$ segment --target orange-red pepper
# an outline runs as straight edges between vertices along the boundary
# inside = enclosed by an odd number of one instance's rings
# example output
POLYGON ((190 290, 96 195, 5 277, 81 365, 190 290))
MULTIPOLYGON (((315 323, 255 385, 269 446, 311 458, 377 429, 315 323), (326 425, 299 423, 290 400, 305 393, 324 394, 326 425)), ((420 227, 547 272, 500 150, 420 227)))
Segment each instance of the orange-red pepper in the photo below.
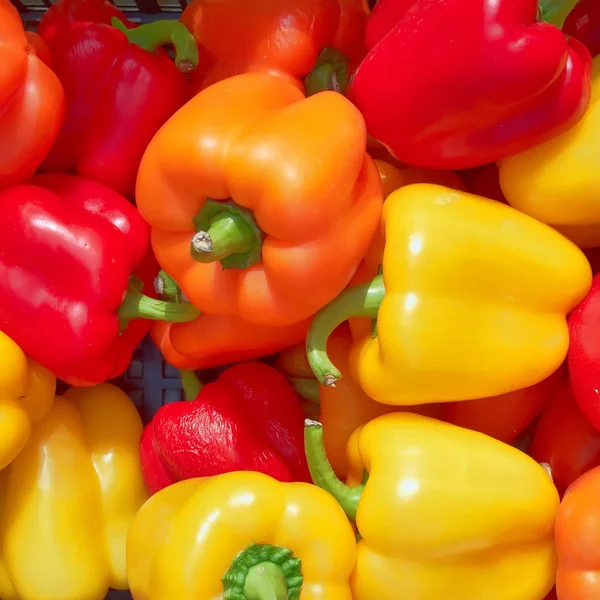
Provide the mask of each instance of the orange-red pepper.
POLYGON ((198 89, 202 89, 218 81, 241 73, 254 72, 265 72, 285 77, 302 89, 304 77, 318 64, 322 64, 320 76, 326 79, 336 76, 345 79, 347 69, 354 70, 366 52, 364 38, 368 9, 364 0, 261 0, 193 0, 182 13, 181 20, 193 34, 198 43, 200 56, 199 67, 192 75, 192 79, 198 89))
POLYGON ((307 98, 288 81, 262 73, 240 75, 218 83, 199 93, 172 117, 155 136, 142 159, 138 175, 136 199, 139 210, 152 227, 152 245, 159 264, 178 283, 189 302, 208 314, 236 315, 254 324, 279 327, 302 322, 335 297, 350 281, 370 243, 379 221, 382 202, 382 186, 375 164, 366 153, 366 132, 362 116, 348 100, 335 92, 323 92, 307 98))
POLYGON ((19 13, 9 0, 0 0, 0 189, 27 180, 37 169, 53 143, 64 119, 65 105, 64 92, 58 79, 45 62, 49 60, 48 51, 39 37, 26 34, 19 13))

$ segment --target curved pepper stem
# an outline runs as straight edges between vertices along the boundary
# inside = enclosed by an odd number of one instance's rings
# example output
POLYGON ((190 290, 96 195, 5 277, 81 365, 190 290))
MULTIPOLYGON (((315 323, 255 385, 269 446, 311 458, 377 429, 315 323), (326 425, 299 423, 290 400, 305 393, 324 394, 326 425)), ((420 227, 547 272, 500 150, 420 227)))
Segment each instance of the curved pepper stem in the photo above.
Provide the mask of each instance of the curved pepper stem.
POLYGON ((305 78, 305 90, 307 97, 323 91, 334 91, 344 95, 348 84, 348 76, 349 62, 346 56, 338 50, 334 48, 324 48, 319 55, 312 70, 305 78))
POLYGON ((226 573, 221 578, 224 590, 223 599, 228 600, 299 600, 303 582, 302 567, 301 561, 287 548, 272 545, 252 543, 243 550, 235 557, 226 573))
POLYGON ((340 372, 329 359, 326 348, 328 339, 332 332, 342 323, 352 317, 368 317, 376 320, 378 311, 385 294, 383 275, 379 275, 370 282, 348 288, 340 294, 328 305, 319 311, 314 318, 307 333, 306 344, 306 349, 308 361, 313 372, 321 384, 332 388, 342 376, 340 372))
POLYGON ((175 64, 179 70, 185 73, 192 71, 198 66, 199 58, 197 43, 189 30, 180 22, 176 20, 162 20, 149 23, 133 29, 127 28, 124 23, 114 16, 111 20, 112 26, 122 32, 127 38, 129 42, 138 46, 151 53, 155 52, 161 47, 172 44, 175 50, 175 64))
POLYGON ((203 387, 202 383, 194 371, 188 370, 179 370, 180 378, 186 402, 195 400, 203 387))
POLYGON ((288 380, 296 393, 300 396, 308 400, 317 404, 320 404, 320 387, 317 380, 306 378, 289 378, 288 380))
POLYGON ((127 293, 118 310, 121 330, 127 327, 128 322, 138 318, 179 323, 186 322, 196 319, 200 314, 199 310, 190 304, 184 303, 168 302, 151 298, 142 293, 143 283, 135 276, 131 276, 127 293))
POLYGON ((230 202, 220 202, 207 199, 202 208, 194 219, 195 233, 191 243, 191 254, 194 260, 203 263, 221 262, 223 268, 245 269, 260 261, 262 249, 262 233, 255 221, 251 212, 230 202))
POLYGON ((323 438, 323 427, 320 422, 306 419, 304 432, 305 452, 310 473, 314 484, 323 489, 333 496, 340 505, 349 519, 354 523, 356 519, 358 505, 364 489, 364 484, 353 487, 348 486, 338 479, 327 458, 323 438))

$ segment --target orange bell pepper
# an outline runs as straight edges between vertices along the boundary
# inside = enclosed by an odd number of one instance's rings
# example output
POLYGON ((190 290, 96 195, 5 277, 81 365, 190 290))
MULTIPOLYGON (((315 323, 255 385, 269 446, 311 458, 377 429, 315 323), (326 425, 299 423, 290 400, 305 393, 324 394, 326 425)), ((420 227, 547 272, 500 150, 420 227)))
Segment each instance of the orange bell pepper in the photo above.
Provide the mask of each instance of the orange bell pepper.
POLYGON ((555 539, 558 558, 558 568, 556 586, 558 600, 597 600, 600 596, 600 578, 597 574, 600 570, 600 508, 598 501, 600 494, 600 467, 596 467, 582 476, 569 487, 558 510, 555 523, 555 539))
POLYGON ((35 47, 31 46, 17 10, 8 0, 0 0, 0 189, 27 180, 37 169, 52 145, 62 124, 65 111, 64 93, 58 78, 44 62, 48 57, 47 50, 40 39, 35 37, 35 47))
POLYGON ((349 283, 369 245, 379 221, 382 203, 382 186, 375 164, 366 153, 366 133, 362 116, 348 100, 335 92, 322 92, 307 99, 298 89, 283 79, 258 72, 234 77, 216 84, 195 96, 162 127, 146 150, 139 169, 136 198, 140 212, 152 227, 152 245, 159 264, 179 285, 189 301, 205 313, 237 315, 254 324, 279 327, 304 321, 336 296, 349 283))
POLYGON ((331 66, 325 59, 331 49, 340 53, 342 77, 347 77, 347 69, 353 70, 366 52, 364 37, 368 10, 365 0, 263 0, 258 3, 254 0, 193 0, 183 12, 180 19, 193 34, 198 43, 200 61, 191 78, 199 90, 221 80, 241 73, 264 72, 286 77, 299 87, 303 88, 303 79, 316 65, 323 63, 324 76, 332 76, 331 66))

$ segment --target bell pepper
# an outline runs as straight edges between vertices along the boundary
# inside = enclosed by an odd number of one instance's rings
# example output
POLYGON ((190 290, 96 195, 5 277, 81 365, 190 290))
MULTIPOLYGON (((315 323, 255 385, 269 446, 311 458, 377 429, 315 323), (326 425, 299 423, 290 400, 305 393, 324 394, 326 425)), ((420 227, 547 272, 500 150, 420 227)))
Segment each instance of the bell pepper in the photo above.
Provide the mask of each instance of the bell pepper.
POLYGON ((144 600, 229 598, 234 599, 351 600, 348 580, 356 558, 354 533, 342 510, 332 497, 315 486, 303 483, 281 483, 259 472, 232 472, 213 477, 186 480, 163 489, 144 504, 134 519, 127 541, 127 569, 132 596, 144 600))
POLYGON ((178 481, 239 470, 250 470, 264 473, 282 481, 310 481, 303 446, 303 413, 299 399, 286 379, 274 367, 258 362, 248 362, 235 365, 224 371, 214 383, 202 385, 193 371, 182 371, 181 375, 186 401, 164 404, 145 428, 140 445, 141 464, 147 488, 152 494, 178 481))
POLYGON ((152 299, 142 294, 142 282, 131 275, 145 257, 148 246, 147 226, 134 207, 124 198, 101 184, 66 174, 35 175, 28 185, 16 186, 0 194, 3 216, 0 225, 0 329, 15 341, 27 355, 70 384, 91 385, 120 375, 130 362, 132 353, 147 331, 147 319, 192 320, 199 312, 189 304, 176 304, 152 299))
POLYGON ((33 426, 46 415, 52 405, 56 387, 56 379, 47 369, 27 358, 20 348, 7 336, 0 332, 0 354, 2 362, 2 380, 0 384, 0 429, 3 433, 0 437, 0 470, 4 469, 18 454, 26 444, 33 426))
POLYGON ((522 452, 485 435, 416 414, 397 412, 378 417, 357 430, 348 444, 350 471, 346 485, 337 478, 327 460, 322 442, 323 428, 319 422, 307 421, 305 432, 306 453, 313 481, 334 496, 358 529, 357 561, 351 580, 353 600, 397 600, 399 590, 414 600, 437 600, 444 598, 478 600, 524 600, 541 599, 553 587, 556 562, 553 539, 553 524, 559 501, 555 487, 543 468, 522 452))
POLYGON ((138 26, 130 22, 123 13, 112 2, 104 0, 56 0, 43 14, 37 27, 38 33, 46 40, 50 41, 61 34, 62 30, 67 29, 76 23, 102 23, 110 25, 115 17, 130 29, 138 26))
POLYGON ((307 88, 314 86, 330 89, 344 88, 351 73, 365 54, 364 35, 368 12, 363 0, 303 0, 301 4, 294 0, 267 0, 257 3, 252 0, 192 0, 183 11, 180 19, 194 35, 199 47, 200 67, 191 75, 197 91, 229 77, 246 72, 264 72, 283 77, 301 89, 307 76, 307 88))
POLYGON ((126 535, 135 514, 147 498, 138 457, 138 447, 142 429, 141 419, 135 407, 126 394, 110 383, 90 388, 71 388, 62 396, 57 396, 49 413, 33 427, 30 439, 20 453, 6 469, 0 471, 0 508, 2 516, 0 535, 0 597, 4 600, 38 600, 42 598, 59 598, 63 600, 102 600, 110 588, 123 590, 128 588, 125 551, 126 535))
POLYGON ((592 100, 588 110, 580 122, 571 130, 533 149, 502 160, 499 166, 501 188, 508 202, 517 209, 555 228, 582 248, 600 247, 600 151, 597 146, 597 133, 600 129, 600 56, 593 60, 592 100))
POLYGON ((139 163, 146 147, 156 132, 171 115, 188 100, 192 93, 189 81, 185 74, 198 65, 197 45, 183 24, 176 21, 157 21, 131 30, 115 17, 114 26, 98 23, 76 23, 70 27, 60 29, 56 35, 48 39, 53 58, 53 67, 65 89, 67 106, 65 122, 56 141, 42 165, 45 171, 74 173, 101 183, 128 197, 132 197, 139 163), (175 48, 175 63, 167 54, 155 54, 158 48, 171 43, 175 48))
POLYGON ((146 150, 139 171, 136 190, 137 207, 152 228, 152 245, 159 264, 179 285, 190 303, 207 314, 236 315, 251 323, 276 327, 302 322, 335 297, 348 284, 373 237, 381 212, 382 188, 377 169, 365 151, 366 135, 362 116, 350 102, 335 92, 323 92, 306 99, 298 89, 283 79, 262 73, 249 73, 222 81, 197 94, 162 127, 146 150))
POLYGON ((600 342, 598 338, 597 331, 600 320, 600 275, 595 275, 590 292, 569 316, 568 321, 570 340, 570 344, 568 356, 568 365, 573 394, 582 412, 591 425, 600 431, 600 403, 597 390, 600 384, 600 342))
POLYGON ((593 57, 600 55, 600 4, 595 0, 579 0, 573 9, 568 15, 562 28, 564 33, 575 38, 584 44, 588 49, 593 57))
POLYGON ((545 142, 575 125, 585 112, 590 100, 590 55, 584 45, 572 38, 566 38, 559 29, 536 19, 538 4, 536 0, 446 0, 432 7, 430 0, 378 0, 366 28, 367 55, 354 74, 348 93, 364 116, 369 132, 384 144, 397 159, 410 165, 441 169, 464 169, 493 162, 545 142))
POLYGON ((600 492, 600 467, 596 467, 579 478, 567 491, 562 501, 556 517, 555 536, 558 559, 558 568, 556 586, 558 600, 592 600, 600 596, 600 580, 597 573, 600 568, 600 512, 598 506, 598 499, 600 492))
POLYGON ((347 289, 314 317, 307 338, 307 355, 313 371, 323 385, 335 385, 341 375, 326 354, 326 338, 342 321, 359 316, 377 319, 375 326, 357 339, 350 356, 351 372, 371 399, 387 404, 406 405, 483 398, 517 390, 536 384, 555 372, 565 359, 569 341, 566 314, 577 305, 591 287, 591 273, 588 261, 577 247, 550 228, 501 203, 435 185, 417 184, 396 190, 386 200, 382 217, 386 236, 381 274, 370 282, 347 289))
POLYGON ((2 70, 0 77, 0 189, 25 181, 34 174, 55 140, 64 118, 65 106, 64 93, 59 80, 49 67, 38 57, 38 53, 30 45, 17 9, 7 0, 0 0, 0 62, 2 70))
MULTIPOLYGON (((304 339, 309 325, 309 320, 283 327, 271 327, 252 324, 235 315, 211 315, 203 313, 195 319, 186 323, 170 323, 162 321, 155 321, 151 324, 150 333, 154 342, 167 362, 178 369, 191 370, 204 369, 242 361, 260 358, 273 354, 304 339)), ((179 302, 183 301, 180 289, 171 277, 161 271, 155 281, 163 300, 179 302)))
POLYGON ((588 423, 578 406, 572 394, 570 382, 565 379, 561 384, 557 393, 542 413, 534 431, 529 447, 528 452, 535 460, 549 465, 555 485, 561 495, 579 476, 600 464, 600 433, 588 423))

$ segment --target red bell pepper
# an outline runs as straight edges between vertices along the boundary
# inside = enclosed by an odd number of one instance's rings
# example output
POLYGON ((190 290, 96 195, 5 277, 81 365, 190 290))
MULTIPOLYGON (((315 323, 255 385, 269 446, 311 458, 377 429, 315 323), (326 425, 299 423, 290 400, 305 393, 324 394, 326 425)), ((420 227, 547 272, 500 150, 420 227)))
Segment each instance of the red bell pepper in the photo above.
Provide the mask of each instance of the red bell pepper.
POLYGON ((593 57, 600 55, 600 2, 597 0, 579 0, 564 22, 563 29, 563 33, 575 38, 584 44, 588 49, 593 57))
POLYGON ((199 314, 190 304, 176 304, 152 299, 141 294, 141 282, 131 274, 143 260, 148 248, 148 228, 136 209, 124 198, 101 184, 66 174, 35 175, 28 185, 15 186, 0 194, 0 204, 3 208, 0 224, 0 329, 15 341, 25 353, 71 385, 92 385, 120 375, 130 362, 132 352, 145 332, 144 325, 136 322, 139 317, 172 320, 191 320, 199 314))
POLYGON ((65 89, 67 106, 65 122, 54 145, 42 165, 46 171, 74 173, 101 183, 128 197, 133 195, 138 166, 148 143, 168 118, 191 97, 191 85, 185 73, 198 65, 198 49, 195 41, 184 25, 176 21, 159 21, 129 30, 118 19, 113 19, 114 26, 98 23, 75 23, 49 39, 54 69, 65 89), (175 63, 164 53, 155 53, 161 46, 174 43, 176 51, 175 63))
POLYGON ((594 276, 591 289, 582 302, 572 311, 567 320, 569 329, 570 339, 569 349, 567 357, 572 390, 575 398, 582 412, 587 419, 596 429, 600 431, 600 337, 598 333, 600 329, 600 274, 594 276))
POLYGON ((558 392, 543 412, 537 425, 527 452, 537 461, 546 463, 550 465, 554 482, 561 495, 566 491, 567 487, 588 470, 600 465, 600 433, 589 424, 581 412, 572 394, 570 383, 566 379, 561 385, 558 392))
POLYGON ((411 165, 433 168, 464 169, 492 162, 535 146, 568 129, 582 117, 590 101, 591 56, 583 45, 572 38, 567 40, 558 28, 536 20, 538 0, 447 0, 433 3, 429 0, 378 0, 367 25, 366 38, 368 54, 355 73, 348 93, 365 117, 369 133, 382 142, 398 160, 411 165))
POLYGON ((109 1, 105 0, 58 0, 44 13, 37 27, 37 31, 45 40, 50 41, 56 37, 63 30, 76 23, 102 23, 110 25, 115 17, 130 29, 138 26, 129 21, 126 16, 109 1))
POLYGON ((192 371, 181 371, 186 401, 163 405, 143 431, 140 447, 140 456, 143 475, 148 489, 152 494, 178 481, 198 477, 211 476, 233 471, 248 470, 264 473, 280 481, 311 481, 305 456, 303 439, 304 415, 300 400, 287 380, 273 367, 257 362, 248 362, 235 365, 224 371, 216 381, 202 386, 192 371))

